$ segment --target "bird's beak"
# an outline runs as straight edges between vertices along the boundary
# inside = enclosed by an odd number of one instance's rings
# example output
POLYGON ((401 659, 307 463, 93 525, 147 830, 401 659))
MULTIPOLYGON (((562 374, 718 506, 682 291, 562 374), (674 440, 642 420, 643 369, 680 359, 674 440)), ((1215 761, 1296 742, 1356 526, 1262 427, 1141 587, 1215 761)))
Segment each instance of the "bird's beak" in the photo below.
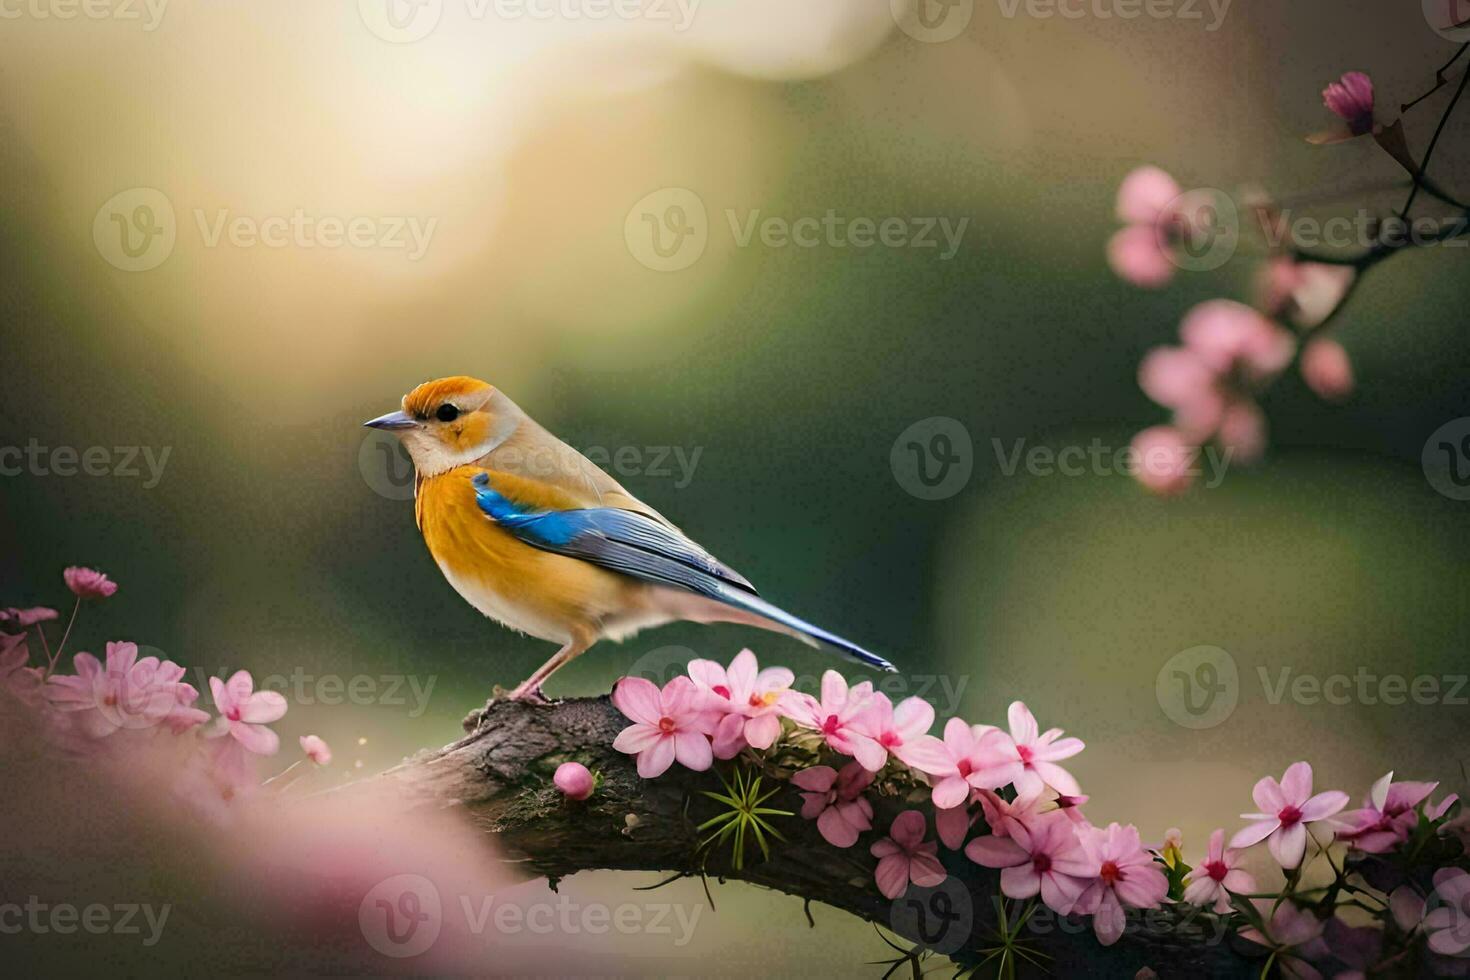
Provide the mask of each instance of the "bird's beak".
POLYGON ((366 427, 387 430, 399 430, 414 427, 417 423, 412 417, 401 411, 395 411, 367 421, 362 424, 366 427))

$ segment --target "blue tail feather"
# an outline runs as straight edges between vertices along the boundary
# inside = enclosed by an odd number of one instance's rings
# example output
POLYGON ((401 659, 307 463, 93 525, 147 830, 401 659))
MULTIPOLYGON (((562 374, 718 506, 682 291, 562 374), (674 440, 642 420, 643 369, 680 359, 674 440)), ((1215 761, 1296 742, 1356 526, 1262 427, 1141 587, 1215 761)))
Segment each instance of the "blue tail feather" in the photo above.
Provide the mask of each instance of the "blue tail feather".
POLYGON ((851 661, 889 673, 897 673, 898 669, 887 660, 843 638, 814 625, 754 595, 728 587, 720 587, 716 597, 725 604, 751 612, 795 631, 815 644, 820 643, 832 648, 851 661))

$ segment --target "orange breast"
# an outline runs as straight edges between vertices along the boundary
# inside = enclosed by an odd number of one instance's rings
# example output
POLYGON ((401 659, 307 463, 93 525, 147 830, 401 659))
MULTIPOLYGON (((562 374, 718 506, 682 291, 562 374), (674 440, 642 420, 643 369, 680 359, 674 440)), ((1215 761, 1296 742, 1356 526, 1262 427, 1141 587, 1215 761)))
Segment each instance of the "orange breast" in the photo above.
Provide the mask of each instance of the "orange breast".
MULTIPOLYGON (((640 583, 579 560, 534 548, 497 526, 476 505, 472 478, 484 470, 465 465, 419 482, 415 507, 421 532, 432 556, 455 589, 480 611, 513 628, 544 639, 565 643, 576 630, 600 633, 602 622, 620 615, 639 602, 640 583)), ((556 502, 525 499, 537 495, 535 486, 491 472, 491 482, 501 494, 535 506, 555 506, 556 502)))

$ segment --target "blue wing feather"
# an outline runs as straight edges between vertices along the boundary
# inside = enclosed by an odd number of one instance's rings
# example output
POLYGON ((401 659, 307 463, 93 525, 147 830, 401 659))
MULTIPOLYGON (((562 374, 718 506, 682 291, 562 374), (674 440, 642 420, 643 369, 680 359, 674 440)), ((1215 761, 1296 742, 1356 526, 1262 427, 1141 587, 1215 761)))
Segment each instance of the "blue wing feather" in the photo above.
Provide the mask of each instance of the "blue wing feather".
POLYGON ((588 508, 559 511, 524 511, 495 490, 483 472, 474 478, 478 506, 493 522, 532 546, 576 558, 645 581, 698 593, 721 603, 752 612, 833 647, 860 663, 894 672, 891 663, 854 644, 798 618, 760 599, 751 583, 676 530, 642 513, 615 508, 588 508))

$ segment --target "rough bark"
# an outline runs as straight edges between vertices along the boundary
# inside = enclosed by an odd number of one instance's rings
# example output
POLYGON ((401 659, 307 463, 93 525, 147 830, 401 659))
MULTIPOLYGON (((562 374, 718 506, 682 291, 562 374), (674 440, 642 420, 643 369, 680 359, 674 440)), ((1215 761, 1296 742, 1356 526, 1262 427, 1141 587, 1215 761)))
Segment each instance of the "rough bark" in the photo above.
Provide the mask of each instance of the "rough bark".
MULTIPOLYGON (((998 874, 940 848, 952 879, 938 893, 915 891, 894 903, 875 889, 869 834, 846 851, 829 845, 800 815, 772 818, 786 839, 764 860, 752 845, 742 870, 733 868, 728 845, 702 851, 697 826, 721 809, 699 791, 721 789, 718 775, 675 767, 656 780, 639 779, 631 758, 610 748, 626 721, 605 696, 543 705, 493 700, 465 720, 467 736, 438 750, 426 750, 383 775, 416 805, 461 807, 508 854, 551 881, 590 869, 634 870, 747 881, 805 899, 819 929, 821 915, 809 903, 822 903, 879 924, 917 943, 924 939, 964 967, 980 962, 996 944, 998 874), (596 793, 586 802, 567 801, 550 781, 556 766, 578 760, 601 777, 596 793)), ((1129 933, 1111 949, 1099 945, 1086 921, 1042 917, 1023 932, 1028 950, 1049 956, 1045 972, 1053 976, 1133 977, 1146 967, 1162 978, 1254 977, 1263 962, 1241 954, 1237 941, 1220 935, 1217 920, 1157 910, 1130 922, 1129 933)), ((888 781, 877 788, 875 826, 882 828, 922 790, 888 781)), ((801 801, 796 790, 786 782, 767 805, 798 813, 801 801)), ((1022 963, 1021 976, 1046 974, 1022 963)))

